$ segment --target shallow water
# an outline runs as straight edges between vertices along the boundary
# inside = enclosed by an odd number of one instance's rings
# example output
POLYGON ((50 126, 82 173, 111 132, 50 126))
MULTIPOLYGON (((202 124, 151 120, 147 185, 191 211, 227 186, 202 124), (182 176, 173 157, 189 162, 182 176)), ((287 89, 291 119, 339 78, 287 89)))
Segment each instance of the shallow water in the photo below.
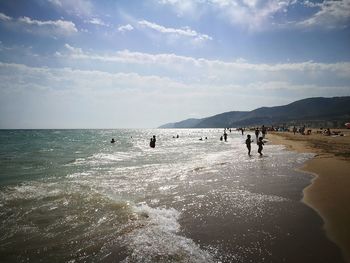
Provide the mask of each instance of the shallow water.
POLYGON ((97 262, 264 262, 341 262, 339 250, 326 238, 322 228, 322 222, 316 213, 300 202, 303 188, 310 183, 310 176, 293 170, 300 166, 312 155, 291 153, 278 146, 266 144, 263 157, 258 157, 256 145, 252 144, 253 157, 248 157, 244 142, 245 138, 236 132, 229 133, 228 142, 218 141, 224 130, 217 129, 145 130, 126 130, 24 130, 0 131, 0 220, 0 258, 6 262, 97 262), (149 148, 149 140, 153 134, 157 136, 156 149, 149 148), (109 143, 112 137, 116 139, 116 144, 109 143), (178 134, 179 138, 172 138, 178 134))

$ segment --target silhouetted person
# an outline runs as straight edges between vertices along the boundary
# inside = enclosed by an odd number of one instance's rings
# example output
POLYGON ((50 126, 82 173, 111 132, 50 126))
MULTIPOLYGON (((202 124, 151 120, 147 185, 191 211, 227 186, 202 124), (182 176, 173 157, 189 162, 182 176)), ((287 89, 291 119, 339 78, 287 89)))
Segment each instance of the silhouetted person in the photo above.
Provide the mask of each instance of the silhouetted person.
POLYGON ((260 155, 260 156, 264 155, 262 153, 264 142, 263 141, 263 137, 259 137, 259 139, 257 143, 258 145, 258 152, 260 155))
POLYGON ((248 133, 247 138, 245 142, 248 150, 248 154, 250 157, 251 153, 250 155, 251 151, 251 141, 252 143, 251 138, 251 134, 250 136, 248 133))
POLYGON ((224 136, 223 134, 225 142, 227 142, 227 137, 226 128, 224 131, 224 136))
POLYGON ((220 141, 223 141, 223 136, 221 136, 220 139, 220 141))
POLYGON ((151 148, 155 148, 155 144, 156 142, 155 137, 154 137, 150 139, 150 146, 151 148))
POLYGON ((294 125, 293 129, 293 133, 295 136, 295 134, 297 130, 297 129, 294 125))
POLYGON ((244 130, 245 129, 241 128, 242 137, 244 134, 244 130))
POLYGON ((179 138, 179 135, 177 135, 176 138, 179 138))
POLYGON ((113 139, 112 137, 111 143, 115 143, 114 137, 113 139))

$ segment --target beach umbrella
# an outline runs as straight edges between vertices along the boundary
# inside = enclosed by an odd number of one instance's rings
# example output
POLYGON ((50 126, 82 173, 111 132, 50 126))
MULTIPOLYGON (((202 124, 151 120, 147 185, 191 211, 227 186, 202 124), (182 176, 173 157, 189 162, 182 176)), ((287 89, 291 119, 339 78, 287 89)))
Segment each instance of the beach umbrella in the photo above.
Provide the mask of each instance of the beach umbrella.
POLYGON ((345 125, 349 130, 350 128, 350 123, 345 123, 345 125))

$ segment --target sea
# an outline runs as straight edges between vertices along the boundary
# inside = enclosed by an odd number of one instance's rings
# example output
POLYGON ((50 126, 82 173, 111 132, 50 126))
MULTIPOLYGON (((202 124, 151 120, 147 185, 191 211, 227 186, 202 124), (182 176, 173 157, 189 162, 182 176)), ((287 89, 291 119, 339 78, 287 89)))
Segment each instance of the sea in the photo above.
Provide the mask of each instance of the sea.
POLYGON ((228 141, 219 141, 224 129, 104 129, 95 130, 84 129, 80 130, 0 130, 0 262, 214 262, 343 262, 339 248, 327 238, 322 218, 311 208, 302 202, 303 189, 310 185, 313 176, 296 170, 314 155, 291 152, 279 145, 272 145, 266 138, 262 157, 258 153, 254 132, 228 131, 228 141), (245 141, 247 133, 253 135, 252 155, 248 156, 245 141), (152 149, 149 145, 152 136, 156 135, 156 147, 152 149), (117 142, 111 143, 112 137, 117 142))

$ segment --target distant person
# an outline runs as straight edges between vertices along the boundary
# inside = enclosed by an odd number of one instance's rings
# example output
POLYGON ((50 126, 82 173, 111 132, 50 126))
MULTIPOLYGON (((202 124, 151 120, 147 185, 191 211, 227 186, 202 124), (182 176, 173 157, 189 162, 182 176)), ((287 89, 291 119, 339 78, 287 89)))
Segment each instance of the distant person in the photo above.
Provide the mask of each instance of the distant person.
POLYGON ((179 135, 177 135, 176 138, 179 138, 179 135))
POLYGON ((250 157, 251 153, 250 155, 251 151, 251 141, 252 143, 251 139, 251 135, 248 134, 247 137, 246 141, 245 141, 247 149, 248 149, 248 154, 250 157))
POLYGON ((297 131, 297 129, 294 125, 293 130, 293 131, 294 136, 297 131))
POLYGON ((244 130, 245 129, 241 128, 242 137, 244 134, 244 130))
POLYGON ((256 127, 255 132, 256 140, 258 143, 258 137, 260 132, 258 127, 257 129, 256 127))
POLYGON ((262 153, 264 142, 263 141, 263 137, 259 137, 259 139, 257 143, 258 145, 258 152, 260 155, 260 156, 264 155, 262 153))
POLYGON ((224 136, 223 134, 225 142, 227 142, 227 137, 226 128, 224 131, 224 136))
POLYGON ((205 141, 206 140, 209 138, 205 137, 205 141))
POLYGON ((155 148, 155 142, 156 142, 154 138, 151 138, 150 141, 150 146, 151 148, 155 148))
POLYGON ((223 141, 223 136, 221 136, 220 139, 220 141, 223 141))
POLYGON ((150 146, 151 148, 155 148, 156 144, 156 137, 154 134, 153 136, 150 140, 150 146))
POLYGON ((201 141, 204 139, 202 138, 198 139, 201 141))
POLYGON ((113 138, 112 137, 111 143, 115 143, 115 139, 113 138))

